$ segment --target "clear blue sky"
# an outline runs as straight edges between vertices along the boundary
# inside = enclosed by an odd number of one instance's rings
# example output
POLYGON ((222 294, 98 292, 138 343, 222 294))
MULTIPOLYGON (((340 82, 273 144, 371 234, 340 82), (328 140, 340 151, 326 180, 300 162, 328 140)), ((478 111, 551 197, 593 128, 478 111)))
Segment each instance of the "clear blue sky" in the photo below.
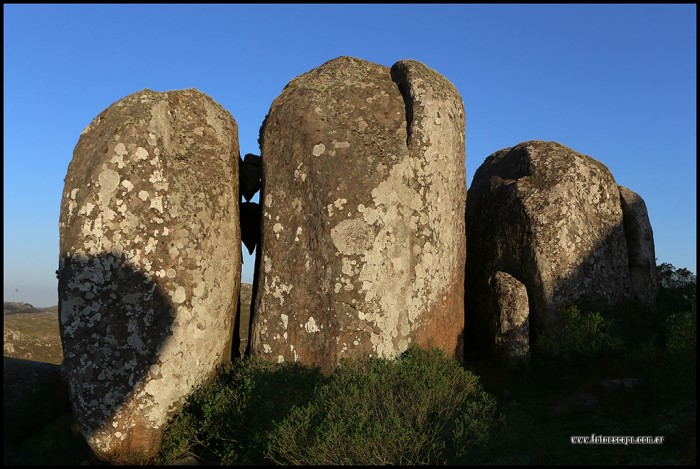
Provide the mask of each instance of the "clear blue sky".
MULTIPOLYGON (((4 299, 46 306, 57 304, 58 224, 63 181, 80 133, 96 115, 116 101, 143 88, 162 91, 195 87, 213 98, 231 113, 239 125, 241 153, 258 153, 257 132, 272 102, 291 79, 339 56, 348 55, 389 66, 401 59, 417 59, 447 77, 460 91, 466 110, 467 179, 469 184, 477 167, 493 152, 532 139, 557 141, 606 164, 618 183, 638 192, 646 201, 655 238, 658 261, 696 270, 696 5, 396 5, 4 5, 4 299)), ((253 258, 244 257, 243 281, 252 282, 253 258)))

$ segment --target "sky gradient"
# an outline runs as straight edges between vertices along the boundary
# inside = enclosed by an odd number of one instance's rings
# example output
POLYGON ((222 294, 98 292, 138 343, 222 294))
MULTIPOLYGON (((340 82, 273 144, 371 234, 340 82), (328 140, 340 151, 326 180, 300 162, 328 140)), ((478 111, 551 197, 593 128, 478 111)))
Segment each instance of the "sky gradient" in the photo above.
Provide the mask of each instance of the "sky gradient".
MULTIPOLYGON (((102 111, 125 96, 146 88, 161 92, 196 87, 227 109, 238 123, 241 154, 259 152, 257 132, 271 104, 291 79, 343 54, 389 66, 402 59, 417 59, 450 80, 461 94, 466 110, 466 162, 468 186, 477 168, 491 153, 527 140, 553 140, 605 163, 618 183, 640 194, 646 202, 655 240, 657 263, 667 262, 696 271, 696 4, 658 5, 368 5, 4 5, 4 301, 25 301, 37 306, 57 305, 58 225, 63 180, 81 131, 102 111)), ((253 259, 244 249, 243 282, 252 282, 253 259)))

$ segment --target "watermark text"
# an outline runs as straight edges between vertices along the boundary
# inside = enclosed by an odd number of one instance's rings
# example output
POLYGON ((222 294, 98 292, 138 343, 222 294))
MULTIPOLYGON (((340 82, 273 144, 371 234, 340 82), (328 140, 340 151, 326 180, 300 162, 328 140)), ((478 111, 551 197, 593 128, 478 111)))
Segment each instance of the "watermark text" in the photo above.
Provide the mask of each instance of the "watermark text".
POLYGON ((571 436, 571 444, 581 444, 585 445, 590 444, 618 444, 628 445, 633 444, 663 444, 665 437, 663 436, 611 436, 591 434, 590 436, 571 436))

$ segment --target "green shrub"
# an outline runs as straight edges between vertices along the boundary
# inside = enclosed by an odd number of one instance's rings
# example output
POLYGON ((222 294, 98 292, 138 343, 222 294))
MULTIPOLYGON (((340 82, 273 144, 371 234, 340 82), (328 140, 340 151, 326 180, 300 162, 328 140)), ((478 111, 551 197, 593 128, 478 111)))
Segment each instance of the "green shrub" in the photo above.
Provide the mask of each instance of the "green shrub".
POLYGON ((605 318, 600 313, 593 311, 582 311, 576 303, 568 302, 561 305, 557 313, 557 321, 555 325, 543 333, 537 340, 533 349, 533 354, 541 361, 549 364, 580 365, 585 365, 621 350, 623 346, 623 342, 620 338, 610 335, 611 321, 605 318))
POLYGON ((297 407, 270 435, 268 457, 280 464, 431 464, 451 461, 486 443, 497 420, 494 399, 482 390, 477 378, 439 350, 427 351, 412 347, 397 360, 370 358, 343 361, 325 385, 319 387, 313 399, 308 405, 297 407))
POLYGON ((656 300, 657 311, 665 317, 675 313, 689 311, 696 314, 697 298, 697 283, 695 274, 684 268, 676 268, 668 262, 657 266, 657 270, 659 289, 656 300))
POLYGON ((275 419, 283 419, 294 406, 305 404, 313 394, 313 389, 324 379, 319 371, 291 363, 275 364, 256 358, 243 358, 221 368, 213 379, 199 388, 189 399, 182 412, 173 419, 166 433, 160 454, 160 462, 168 462, 187 454, 195 455, 199 459, 209 462, 219 462, 223 464, 259 464, 265 462, 263 455, 267 442, 266 435, 273 428, 275 419))
POLYGON ((667 322, 667 347, 670 352, 682 354, 695 354, 696 348, 696 314, 690 311, 682 313, 671 314, 667 322))

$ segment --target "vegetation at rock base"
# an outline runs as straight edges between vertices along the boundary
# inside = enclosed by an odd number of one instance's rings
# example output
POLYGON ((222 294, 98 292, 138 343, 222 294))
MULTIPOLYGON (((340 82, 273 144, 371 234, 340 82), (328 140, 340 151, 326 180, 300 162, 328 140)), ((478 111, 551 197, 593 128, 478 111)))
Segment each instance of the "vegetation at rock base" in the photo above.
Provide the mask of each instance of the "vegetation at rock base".
MULTIPOLYGON (((511 361, 473 360, 461 366, 437 352, 411 349, 399 360, 368 359, 345 362, 330 377, 296 364, 274 364, 254 358, 240 359, 220 369, 217 375, 191 395, 184 409, 171 422, 158 458, 150 464, 170 464, 188 455, 205 464, 304 464, 319 463, 378 464, 386 463, 575 465, 614 464, 696 464, 696 401, 697 357, 696 277, 688 271, 664 263, 658 267, 660 286, 656 304, 648 308, 632 302, 608 305, 589 298, 562 305, 559 327, 530 346, 533 353, 525 359, 511 361), (662 445, 572 445, 570 436, 665 436, 662 445)), ((21 440, 4 438, 4 464, 78 464, 89 459, 89 450, 71 414, 65 414, 21 440)))
POLYGON ((480 388, 477 378, 439 350, 427 351, 412 347, 397 360, 373 358, 344 361, 330 377, 323 377, 318 371, 291 364, 274 365, 255 359, 242 359, 222 370, 217 377, 194 394, 185 409, 174 421, 166 438, 162 453, 163 461, 190 453, 205 461, 226 464, 280 463, 285 464, 407 464, 448 462, 485 443, 497 421, 495 400, 480 388))
POLYGON ((696 278, 691 272, 663 264, 659 266, 660 286, 657 303, 649 308, 631 301, 609 306, 590 297, 561 305, 558 327, 536 340, 529 358, 509 361, 475 360, 461 366, 438 351, 413 348, 396 360, 372 359, 344 361, 329 378, 316 371, 291 364, 276 365, 248 358, 230 364, 210 383, 200 388, 170 426, 160 457, 161 463, 189 454, 206 463, 241 464, 692 464, 696 463, 696 278), (572 445, 570 436, 665 436, 662 445, 572 445))
POLYGON ((631 301, 610 305, 588 298, 561 305, 558 327, 542 336, 532 346, 530 359, 510 362, 476 361, 466 365, 481 378, 485 389, 495 395, 504 418, 502 430, 479 457, 469 459, 466 463, 512 464, 696 464, 696 398, 697 365, 696 340, 696 277, 688 271, 663 263, 658 269, 660 287, 656 304, 648 307, 631 301), (665 436, 662 445, 573 445, 570 436, 589 436, 593 434, 611 436, 665 436))
POLYGON ((556 327, 540 336, 533 346, 533 352, 542 364, 557 366, 566 365, 572 366, 579 363, 587 363, 607 355, 611 356, 620 351, 623 346, 622 340, 610 334, 611 323, 596 311, 582 311, 579 305, 574 302, 566 302, 558 310, 556 327))
POLYGON ((266 436, 278 421, 284 418, 295 405, 305 405, 310 399, 314 390, 324 380, 320 371, 292 363, 274 364, 255 357, 238 359, 220 368, 214 378, 197 389, 190 397, 182 412, 172 421, 161 448, 160 462, 165 462, 184 455, 191 454, 206 462, 219 462, 223 464, 260 464, 266 462, 264 455, 267 444, 266 436))
POLYGON ((298 407, 271 432, 268 457, 279 464, 310 465, 342 465, 351 464, 374 465, 401 465, 449 463, 486 443, 498 421, 495 400, 481 389, 477 378, 440 350, 425 351, 418 348, 409 348, 398 360, 360 359, 342 362, 324 386, 318 388, 311 402, 305 407, 298 407))

